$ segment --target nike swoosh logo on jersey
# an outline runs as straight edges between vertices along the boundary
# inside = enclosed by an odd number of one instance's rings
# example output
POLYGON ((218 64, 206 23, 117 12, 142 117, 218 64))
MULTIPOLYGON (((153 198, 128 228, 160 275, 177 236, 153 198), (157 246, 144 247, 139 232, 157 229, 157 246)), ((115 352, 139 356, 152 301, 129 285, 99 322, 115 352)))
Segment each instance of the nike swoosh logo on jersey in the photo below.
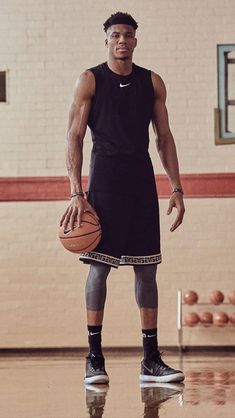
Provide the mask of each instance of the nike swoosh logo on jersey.
POLYGON ((123 88, 121 87, 126 87, 130 85, 131 85, 131 83, 125 84, 120 83, 120 87, 123 88))

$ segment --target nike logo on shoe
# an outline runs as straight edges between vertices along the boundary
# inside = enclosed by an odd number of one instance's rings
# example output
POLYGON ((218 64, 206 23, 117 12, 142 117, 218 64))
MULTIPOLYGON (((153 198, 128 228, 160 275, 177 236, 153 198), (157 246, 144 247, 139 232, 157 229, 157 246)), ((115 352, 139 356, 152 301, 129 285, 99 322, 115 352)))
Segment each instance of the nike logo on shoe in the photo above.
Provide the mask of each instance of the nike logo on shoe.
POLYGON ((154 371, 152 367, 152 369, 149 369, 144 363, 143 366, 146 370, 148 370, 152 375, 154 371))
POLYGON ((130 85, 131 85, 131 83, 125 84, 120 83, 120 87, 123 88, 121 87, 126 87, 130 85))

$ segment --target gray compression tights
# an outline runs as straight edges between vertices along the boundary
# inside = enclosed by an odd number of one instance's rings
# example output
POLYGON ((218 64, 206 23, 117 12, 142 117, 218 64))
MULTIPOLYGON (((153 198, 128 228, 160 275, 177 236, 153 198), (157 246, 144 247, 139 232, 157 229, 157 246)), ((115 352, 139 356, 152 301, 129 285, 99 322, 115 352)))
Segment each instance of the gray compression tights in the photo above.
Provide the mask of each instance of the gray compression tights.
MULTIPOLYGON (((157 265, 134 266, 135 280, 135 297, 139 308, 157 308, 158 304, 158 292, 156 278, 157 265)), ((87 280, 85 292, 86 296, 86 305, 88 310, 103 310, 104 308, 106 297, 106 281, 111 268, 110 266, 99 263, 91 263, 89 274, 87 280)))

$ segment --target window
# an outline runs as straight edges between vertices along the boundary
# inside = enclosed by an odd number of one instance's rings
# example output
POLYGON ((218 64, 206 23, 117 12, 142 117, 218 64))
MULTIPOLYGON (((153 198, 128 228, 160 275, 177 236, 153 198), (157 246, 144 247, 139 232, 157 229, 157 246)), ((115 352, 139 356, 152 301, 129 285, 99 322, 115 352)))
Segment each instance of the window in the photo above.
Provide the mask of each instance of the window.
POLYGON ((0 102, 6 102, 6 72, 4 71, 0 71, 0 102))
POLYGON ((235 143, 235 44, 226 44, 224 45, 217 45, 217 57, 218 79, 218 107, 215 111, 215 144, 222 144, 235 143))

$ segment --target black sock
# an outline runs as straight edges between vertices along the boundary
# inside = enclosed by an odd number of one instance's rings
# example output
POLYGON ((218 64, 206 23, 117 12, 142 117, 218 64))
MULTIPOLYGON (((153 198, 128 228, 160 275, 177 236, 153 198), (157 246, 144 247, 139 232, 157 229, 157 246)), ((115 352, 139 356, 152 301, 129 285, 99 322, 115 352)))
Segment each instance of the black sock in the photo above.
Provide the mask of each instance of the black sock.
POLYGON ((157 332, 157 328, 153 328, 155 329, 142 329, 143 342, 144 356, 145 359, 149 359, 150 358, 152 353, 157 351, 158 349, 157 332))
POLYGON ((88 336, 89 348, 89 352, 94 354, 98 354, 102 355, 101 338, 102 325, 96 326, 91 326, 89 325, 87 326, 88 330, 88 336))

